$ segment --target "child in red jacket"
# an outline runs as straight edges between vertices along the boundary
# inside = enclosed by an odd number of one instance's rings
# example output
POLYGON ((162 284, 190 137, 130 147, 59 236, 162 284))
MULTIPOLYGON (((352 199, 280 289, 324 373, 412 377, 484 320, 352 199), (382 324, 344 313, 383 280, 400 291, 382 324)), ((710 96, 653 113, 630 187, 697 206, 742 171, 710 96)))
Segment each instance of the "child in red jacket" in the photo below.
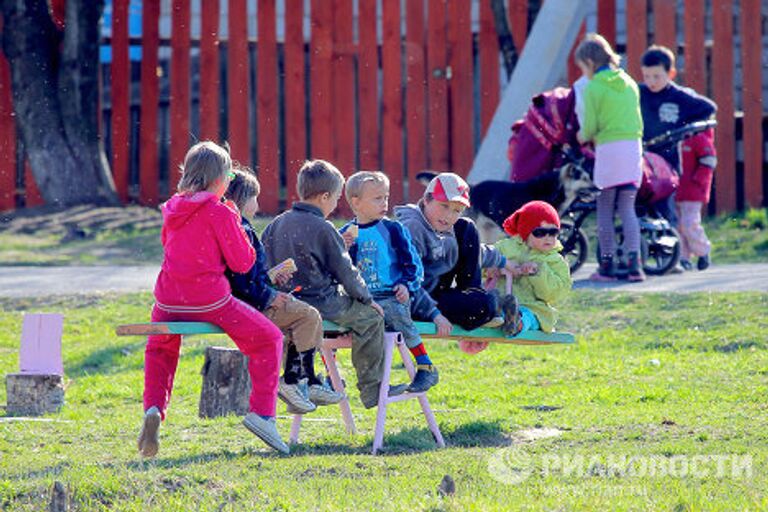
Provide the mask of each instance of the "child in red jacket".
POLYGON ((710 264, 710 252, 711 246, 701 222, 701 211, 703 206, 709 203, 713 172, 717 162, 713 130, 709 129, 693 136, 683 141, 680 145, 682 174, 676 196, 676 209, 679 220, 678 229, 681 236, 681 266, 687 270, 692 270, 691 256, 698 256, 697 265, 698 270, 705 270, 710 264))
MULTIPOLYGON (((225 149, 211 142, 201 142, 192 147, 186 155, 177 193, 162 206, 163 224, 161 235, 164 258, 154 291, 156 301, 151 314, 152 322, 209 322, 221 327, 248 358, 248 369, 252 384, 249 413, 244 420, 244 425, 271 447, 288 454, 288 448, 277 432, 274 419, 276 406, 278 376, 283 337, 281 331, 263 315, 252 307, 233 297, 224 271, 228 268, 235 272, 247 272, 255 263, 255 251, 241 226, 239 211, 232 201, 222 202, 222 197, 233 175, 231 158, 225 149)), ((144 421, 138 441, 140 454, 150 458, 157 453, 159 446, 159 426, 166 413, 172 390, 182 337, 178 335, 149 335, 145 353, 144 421)))

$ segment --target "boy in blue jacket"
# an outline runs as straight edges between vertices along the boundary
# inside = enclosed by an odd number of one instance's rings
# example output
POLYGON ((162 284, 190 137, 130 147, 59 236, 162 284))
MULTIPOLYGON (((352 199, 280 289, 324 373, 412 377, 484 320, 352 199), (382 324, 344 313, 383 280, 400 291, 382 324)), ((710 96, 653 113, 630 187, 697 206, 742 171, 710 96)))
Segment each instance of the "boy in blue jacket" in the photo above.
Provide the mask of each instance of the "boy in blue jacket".
POLYGON ((413 322, 410 311, 412 296, 421 288, 424 276, 421 261, 408 232, 399 222, 388 219, 389 178, 381 172, 362 171, 354 174, 347 180, 345 192, 347 200, 356 216, 354 220, 342 227, 341 232, 352 259, 358 268, 374 299, 384 310, 385 327, 388 331, 399 332, 403 335, 406 344, 416 360, 417 372, 406 391, 414 393, 426 391, 439 382, 438 370, 430 359, 420 335, 413 322))

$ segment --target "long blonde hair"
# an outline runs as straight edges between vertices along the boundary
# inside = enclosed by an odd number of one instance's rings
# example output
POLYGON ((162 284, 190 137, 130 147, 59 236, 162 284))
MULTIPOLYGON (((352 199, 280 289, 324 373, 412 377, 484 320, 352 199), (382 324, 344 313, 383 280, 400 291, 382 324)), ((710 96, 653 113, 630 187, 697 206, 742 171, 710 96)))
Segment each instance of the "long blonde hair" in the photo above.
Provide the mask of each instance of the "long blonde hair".
POLYGON ((183 166, 181 167, 182 175, 177 188, 178 192, 198 192, 206 190, 218 179, 223 179, 232 167, 232 161, 228 151, 223 147, 211 141, 203 141, 192 146, 186 154, 183 166))

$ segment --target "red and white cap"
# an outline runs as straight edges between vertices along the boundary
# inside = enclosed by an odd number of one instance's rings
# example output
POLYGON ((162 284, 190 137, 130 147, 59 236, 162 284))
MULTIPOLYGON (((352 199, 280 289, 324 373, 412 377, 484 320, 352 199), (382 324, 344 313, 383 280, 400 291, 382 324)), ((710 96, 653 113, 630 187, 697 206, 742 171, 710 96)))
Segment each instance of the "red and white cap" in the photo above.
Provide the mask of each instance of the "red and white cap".
POLYGON ((426 193, 431 193, 435 200, 440 201, 447 202, 456 201, 469 208, 470 204, 469 193, 470 188, 466 181, 458 175, 453 173, 441 173, 431 180, 426 190, 426 193))

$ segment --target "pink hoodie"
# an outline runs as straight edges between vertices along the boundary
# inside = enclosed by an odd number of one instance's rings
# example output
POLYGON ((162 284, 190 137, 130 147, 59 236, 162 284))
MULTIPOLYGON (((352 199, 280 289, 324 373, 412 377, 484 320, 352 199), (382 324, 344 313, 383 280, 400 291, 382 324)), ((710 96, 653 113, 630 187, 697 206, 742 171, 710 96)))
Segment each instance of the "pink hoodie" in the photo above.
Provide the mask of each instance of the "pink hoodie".
POLYGON ((249 270, 255 262, 255 252, 242 227, 238 210, 231 202, 223 204, 214 193, 200 192, 194 194, 176 194, 161 206, 164 221, 161 233, 161 240, 164 250, 164 260, 155 285, 154 294, 158 304, 170 306, 185 306, 200 310, 200 306, 209 306, 221 303, 232 293, 224 272, 227 267, 240 274, 249 270))

